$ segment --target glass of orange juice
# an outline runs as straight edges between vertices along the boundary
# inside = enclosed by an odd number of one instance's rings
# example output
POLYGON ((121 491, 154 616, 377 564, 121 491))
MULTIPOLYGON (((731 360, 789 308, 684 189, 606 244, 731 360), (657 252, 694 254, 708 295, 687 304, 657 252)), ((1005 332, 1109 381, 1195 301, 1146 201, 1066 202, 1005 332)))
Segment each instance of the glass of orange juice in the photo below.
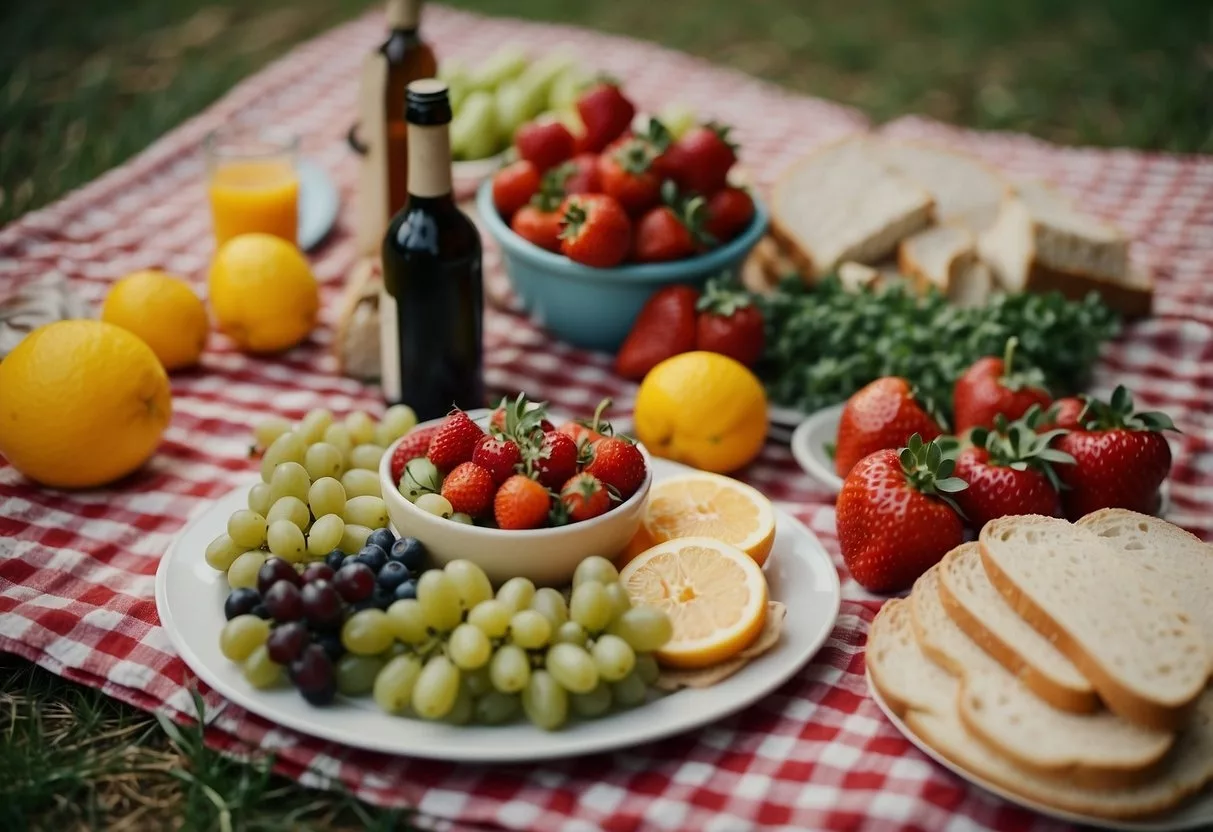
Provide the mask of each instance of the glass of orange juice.
POLYGON ((294 244, 297 240, 299 181, 295 166, 298 144, 297 137, 258 133, 215 131, 207 136, 205 143, 208 172, 208 191, 217 246, 243 233, 261 232, 278 236, 294 244))

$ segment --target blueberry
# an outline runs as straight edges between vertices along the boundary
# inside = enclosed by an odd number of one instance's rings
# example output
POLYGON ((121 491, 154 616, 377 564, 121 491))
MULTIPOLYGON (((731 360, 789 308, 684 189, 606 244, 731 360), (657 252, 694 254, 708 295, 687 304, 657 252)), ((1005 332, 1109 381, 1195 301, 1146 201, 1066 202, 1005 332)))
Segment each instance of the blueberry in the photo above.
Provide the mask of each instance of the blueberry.
POLYGON ((372 532, 365 541, 365 545, 374 545, 378 546, 386 552, 389 552, 396 540, 395 535, 387 528, 381 528, 372 532))
POLYGON ((368 566, 372 571, 377 573, 387 561, 387 555, 384 549, 379 546, 371 544, 366 544, 359 552, 357 556, 358 560, 368 566))
POLYGON ((378 608, 375 598, 373 597, 368 597, 352 604, 351 608, 353 612, 360 612, 367 609, 378 608))
POLYGON ((335 662, 343 656, 345 652, 339 633, 335 632, 330 632, 317 635, 314 640, 316 644, 320 645, 329 657, 331 661, 335 662))
POLYGON ((403 582, 396 587, 394 594, 395 600, 400 600, 415 599, 417 594, 417 582, 411 578, 403 582))
POLYGON ((268 608, 264 603, 258 603, 251 611, 252 614, 264 620, 272 620, 273 617, 268 608))
POLYGON ((338 572, 341 567, 356 563, 362 563, 357 554, 345 556, 337 570, 338 572))
POLYGON ((427 557, 427 553, 423 544, 415 538, 405 537, 396 541, 391 548, 391 559, 402 563, 413 573, 419 573, 423 567, 427 557))
POLYGON ((393 591, 385 589, 377 586, 371 598, 374 606, 384 611, 393 604, 396 599, 393 591))
POLYGON ((225 618, 229 620, 240 615, 253 613, 254 608, 260 604, 261 600, 260 593, 254 588, 240 588, 231 591, 226 600, 224 606, 225 618))
POLYGON ((324 562, 335 571, 341 568, 347 556, 344 552, 339 549, 333 549, 326 557, 324 562))
POLYGON ((404 564, 397 561, 390 561, 383 566, 377 577, 377 582, 379 586, 386 590, 393 591, 403 582, 407 580, 410 576, 410 572, 404 564))

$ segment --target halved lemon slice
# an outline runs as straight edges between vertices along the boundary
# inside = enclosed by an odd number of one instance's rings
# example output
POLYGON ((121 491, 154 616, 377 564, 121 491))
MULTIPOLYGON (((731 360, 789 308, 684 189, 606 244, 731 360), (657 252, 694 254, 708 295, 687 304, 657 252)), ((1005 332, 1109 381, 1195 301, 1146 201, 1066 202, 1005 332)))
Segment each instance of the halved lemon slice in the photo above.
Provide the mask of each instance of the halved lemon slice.
POLYGON ((760 565, 765 562, 773 545, 775 534, 775 518, 771 502, 754 488, 729 477, 705 472, 694 472, 666 479, 652 486, 643 522, 644 528, 652 540, 657 543, 684 537, 708 537, 724 542, 744 551, 760 565))
POLYGON ((658 544, 633 559, 621 571, 620 580, 635 604, 656 607, 668 615, 674 628, 671 640, 654 654, 660 663, 674 667, 691 669, 707 667, 732 658, 754 642, 764 627, 768 603, 768 589, 762 569, 744 552, 726 543, 704 536, 677 539, 658 544))

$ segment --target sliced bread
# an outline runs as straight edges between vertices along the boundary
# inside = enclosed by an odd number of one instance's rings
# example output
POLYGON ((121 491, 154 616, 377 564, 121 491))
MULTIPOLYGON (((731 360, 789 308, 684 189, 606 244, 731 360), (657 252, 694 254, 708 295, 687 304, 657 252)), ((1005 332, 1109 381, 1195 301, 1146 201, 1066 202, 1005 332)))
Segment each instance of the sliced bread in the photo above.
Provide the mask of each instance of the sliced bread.
POLYGON ((1165 730, 1179 730, 1187 720, 1210 675, 1210 654, 1192 614, 1174 600, 1169 582, 1110 550, 1092 530, 1056 518, 1028 515, 997 519, 986 524, 979 536, 987 577, 1020 616, 1057 645, 1092 684, 1110 710, 1139 725, 1165 730))
POLYGON ((957 224, 975 233, 983 231, 992 225, 997 217, 1002 200, 1010 191, 1009 183, 994 170, 972 156, 932 145, 900 141, 883 141, 875 143, 876 152, 881 160, 928 191, 934 200, 933 215, 938 224, 957 224))
POLYGON ((1136 726, 1105 710, 1090 714, 1076 714, 1056 709, 1035 694, 964 633, 944 610, 939 585, 939 566, 930 568, 916 583, 910 598, 913 631, 924 654, 962 680, 958 707, 961 720, 973 734, 1026 769, 1067 777, 1071 782, 1106 788, 1138 782, 1149 777, 1174 741, 1174 734, 1136 726))
POLYGON ((953 304, 964 307, 983 306, 988 300, 992 287, 992 277, 988 266, 977 259, 975 236, 967 229, 957 225, 940 225, 918 232, 901 241, 898 248, 898 262, 902 272, 912 278, 920 290, 932 285, 947 296, 953 304))
POLYGON ((774 189, 771 213, 771 230, 802 274, 812 279, 832 272, 847 259, 871 265, 892 254, 899 240, 930 223, 933 198, 923 187, 899 174, 880 161, 873 149, 874 139, 859 137, 830 144, 795 162, 781 174, 774 189))
POLYGON ((958 690, 956 683, 945 670, 925 657, 917 644, 911 622, 910 601, 895 598, 889 600, 883 605, 870 626, 865 654, 866 666, 873 683, 891 709, 900 717, 912 710, 927 710, 954 707, 958 690), (940 690, 951 692, 941 698, 940 690))
POLYGON ((1050 641, 1020 618, 989 580, 981 560, 978 544, 966 544, 948 553, 940 563, 939 584, 941 599, 948 614, 964 633, 1020 680, 1038 696, 1057 708, 1076 713, 1090 713, 1100 708, 1100 703, 1092 685, 1071 661, 1050 641))

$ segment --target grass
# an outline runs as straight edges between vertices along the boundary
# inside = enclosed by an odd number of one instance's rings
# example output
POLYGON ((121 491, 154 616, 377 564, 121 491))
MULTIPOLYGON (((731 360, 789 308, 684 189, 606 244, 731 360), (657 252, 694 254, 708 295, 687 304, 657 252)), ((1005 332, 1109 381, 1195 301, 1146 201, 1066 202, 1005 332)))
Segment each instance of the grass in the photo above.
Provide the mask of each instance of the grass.
MULTIPOLYGON (((913 112, 973 127, 1026 131, 1058 142, 1213 153, 1213 6, 1197 0, 1152 4, 1128 0, 1021 0, 1012 4, 956 0, 873 0, 863 3, 816 0, 572 3, 563 0, 518 0, 508 11, 523 17, 572 23, 655 40, 803 91, 857 106, 878 122, 913 112)), ((290 47, 380 2, 373 0, 126 0, 84 7, 76 0, 5 4, 0 21, 0 225, 44 204, 122 162, 290 47)), ((197 728, 177 728, 9 656, 0 658, 0 829, 174 828, 239 830, 396 828, 406 818, 362 805, 347 795, 312 792, 269 773, 269 759, 232 762, 203 747, 197 728)), ((502 11, 492 0, 455 0, 455 5, 490 13, 502 11)))

